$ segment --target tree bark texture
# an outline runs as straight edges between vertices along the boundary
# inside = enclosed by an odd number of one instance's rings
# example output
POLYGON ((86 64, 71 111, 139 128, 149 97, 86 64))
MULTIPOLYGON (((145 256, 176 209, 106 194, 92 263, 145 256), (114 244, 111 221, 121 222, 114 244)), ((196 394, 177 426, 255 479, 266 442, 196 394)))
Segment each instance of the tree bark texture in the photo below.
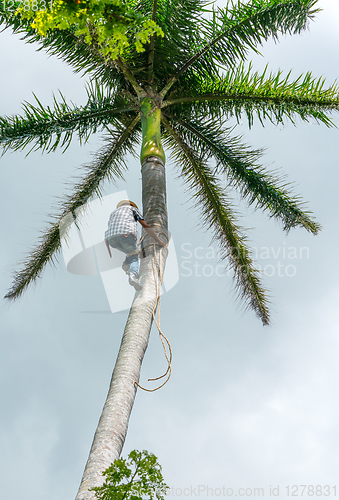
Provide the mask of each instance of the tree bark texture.
MULTIPOLYGON (((89 489, 103 484, 102 472, 110 466, 112 462, 120 456, 126 437, 130 415, 134 403, 137 387, 134 382, 139 382, 141 366, 148 343, 152 322, 152 315, 157 299, 157 291, 160 287, 159 276, 159 246, 157 246, 157 265, 154 260, 154 240, 146 234, 143 241, 144 248, 140 266, 140 279, 143 289, 135 294, 134 300, 130 310, 113 373, 108 394, 95 435, 76 500, 95 500, 95 493, 89 489)), ((165 167, 162 159, 156 156, 148 156, 142 164, 142 191, 143 209, 145 220, 157 231, 167 233, 166 183, 165 176, 165 167)), ((161 254, 161 269, 163 273, 168 249, 162 249, 161 254)))

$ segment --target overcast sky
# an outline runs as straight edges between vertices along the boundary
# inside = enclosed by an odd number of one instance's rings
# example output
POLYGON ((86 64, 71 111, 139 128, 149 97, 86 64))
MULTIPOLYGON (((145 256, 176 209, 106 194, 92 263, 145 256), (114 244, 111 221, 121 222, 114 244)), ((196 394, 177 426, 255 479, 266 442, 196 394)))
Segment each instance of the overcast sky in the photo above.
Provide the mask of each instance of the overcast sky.
MULTIPOLYGON (((254 496, 254 488, 264 488, 264 498, 270 498, 270 489, 284 499, 292 485, 321 485, 323 493, 339 491, 338 319, 339 273, 337 264, 338 234, 338 129, 297 121, 297 126, 261 127, 257 122, 249 132, 245 122, 238 130, 252 147, 266 147, 265 165, 285 173, 324 228, 316 238, 298 228, 285 235, 278 224, 240 203, 237 209, 261 268, 266 270, 265 285, 270 289, 272 326, 264 328, 252 312, 244 311, 233 290, 230 276, 220 277, 220 268, 210 249, 211 235, 199 227, 199 214, 192 206, 173 164, 167 161, 169 222, 178 260, 180 277, 177 285, 162 297, 161 326, 171 341, 174 355, 172 380, 161 390, 152 394, 138 391, 123 455, 136 448, 150 450, 159 457, 166 480, 175 496, 188 494, 204 499, 221 494, 254 496)), ((1 497, 7 500, 72 500, 76 494, 108 387, 128 312, 110 313, 108 300, 100 277, 69 274, 61 257, 55 267, 47 267, 41 280, 14 304, 1 301, 1 411, 0 444, 1 497)), ((33 246, 61 198, 101 143, 96 136, 84 147, 74 142, 65 154, 7 153, 1 160, 1 297, 9 289, 13 272, 33 246)), ((33 101, 32 91, 46 104, 51 103, 51 95, 60 89, 67 99, 79 104, 85 103, 84 81, 56 58, 49 58, 7 31, 0 34, 1 52, 0 115, 19 113, 24 100, 33 101)), ((292 70, 294 76, 309 70, 331 82, 338 76, 339 10, 338 0, 320 0, 323 10, 302 36, 285 38, 277 45, 268 42, 263 48, 263 58, 255 58, 255 67, 260 70, 268 63, 271 70, 292 70)), ((141 384, 166 368, 157 334, 154 328, 142 370, 141 384)), ((131 157, 126 183, 106 187, 107 196, 126 189, 131 199, 141 206, 140 165, 131 157)))

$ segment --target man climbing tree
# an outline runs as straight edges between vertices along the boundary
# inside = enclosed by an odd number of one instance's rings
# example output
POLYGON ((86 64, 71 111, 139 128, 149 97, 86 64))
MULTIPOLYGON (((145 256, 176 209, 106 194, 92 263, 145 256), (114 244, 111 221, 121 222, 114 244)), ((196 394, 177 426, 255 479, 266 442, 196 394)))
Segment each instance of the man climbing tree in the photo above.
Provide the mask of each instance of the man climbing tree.
POLYGON ((129 284, 134 287, 136 291, 140 291, 142 287, 139 282, 139 264, 137 244, 138 237, 137 226, 137 221, 156 242, 162 246, 167 246, 157 235, 153 229, 147 224, 138 209, 137 205, 133 202, 129 200, 122 200, 117 205, 116 209, 111 213, 108 224, 108 229, 105 233, 105 241, 110 257, 112 257, 110 247, 114 248, 125 253, 127 257, 123 263, 122 268, 129 276, 129 284))

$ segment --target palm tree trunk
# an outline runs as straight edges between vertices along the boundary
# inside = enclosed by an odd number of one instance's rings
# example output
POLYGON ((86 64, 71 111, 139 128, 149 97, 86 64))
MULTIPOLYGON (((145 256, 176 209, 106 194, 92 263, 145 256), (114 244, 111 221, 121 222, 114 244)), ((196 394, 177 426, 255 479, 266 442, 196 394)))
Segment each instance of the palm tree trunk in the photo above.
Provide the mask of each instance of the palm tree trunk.
MULTIPOLYGON (((112 377, 108 394, 95 435, 76 500, 93 500, 95 496, 94 492, 88 489, 104 484, 102 473, 116 459, 120 456, 126 436, 131 411, 134 403, 137 387, 135 383, 139 381, 141 366, 148 343, 152 322, 152 315, 157 299, 157 291, 159 287, 159 274, 155 268, 153 255, 154 247, 152 238, 146 235, 144 239, 144 256, 141 260, 140 271, 140 280, 143 286, 142 290, 136 294, 130 310, 112 377)), ((157 156, 148 156, 142 163, 142 190, 143 210, 145 219, 154 229, 167 233, 166 183, 164 162, 157 156)), ((163 273, 168 250, 164 248, 161 252, 161 269, 163 273)))

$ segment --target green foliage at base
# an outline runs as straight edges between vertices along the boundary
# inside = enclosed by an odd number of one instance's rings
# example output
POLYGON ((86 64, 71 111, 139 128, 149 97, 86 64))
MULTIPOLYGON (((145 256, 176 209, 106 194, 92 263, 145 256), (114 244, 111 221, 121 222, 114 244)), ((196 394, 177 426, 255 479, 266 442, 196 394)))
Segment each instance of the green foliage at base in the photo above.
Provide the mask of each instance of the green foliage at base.
POLYGON ((163 32, 155 21, 144 16, 136 8, 136 3, 132 0, 127 1, 121 0, 26 0, 14 2, 16 9, 16 15, 32 21, 31 27, 36 30, 39 35, 44 36, 54 29, 74 31, 76 36, 83 36, 86 43, 94 46, 107 58, 117 59, 130 44, 131 34, 133 34, 135 48, 137 52, 145 52, 144 45, 150 41, 151 36, 155 34, 163 36, 163 32))
POLYGON ((106 478, 103 486, 92 489, 99 500, 144 500, 146 497, 150 500, 156 499, 163 500, 169 487, 164 482, 160 466, 155 455, 145 450, 141 452, 137 450, 133 450, 128 456, 128 460, 122 459, 115 460, 109 468, 102 473, 106 478))

